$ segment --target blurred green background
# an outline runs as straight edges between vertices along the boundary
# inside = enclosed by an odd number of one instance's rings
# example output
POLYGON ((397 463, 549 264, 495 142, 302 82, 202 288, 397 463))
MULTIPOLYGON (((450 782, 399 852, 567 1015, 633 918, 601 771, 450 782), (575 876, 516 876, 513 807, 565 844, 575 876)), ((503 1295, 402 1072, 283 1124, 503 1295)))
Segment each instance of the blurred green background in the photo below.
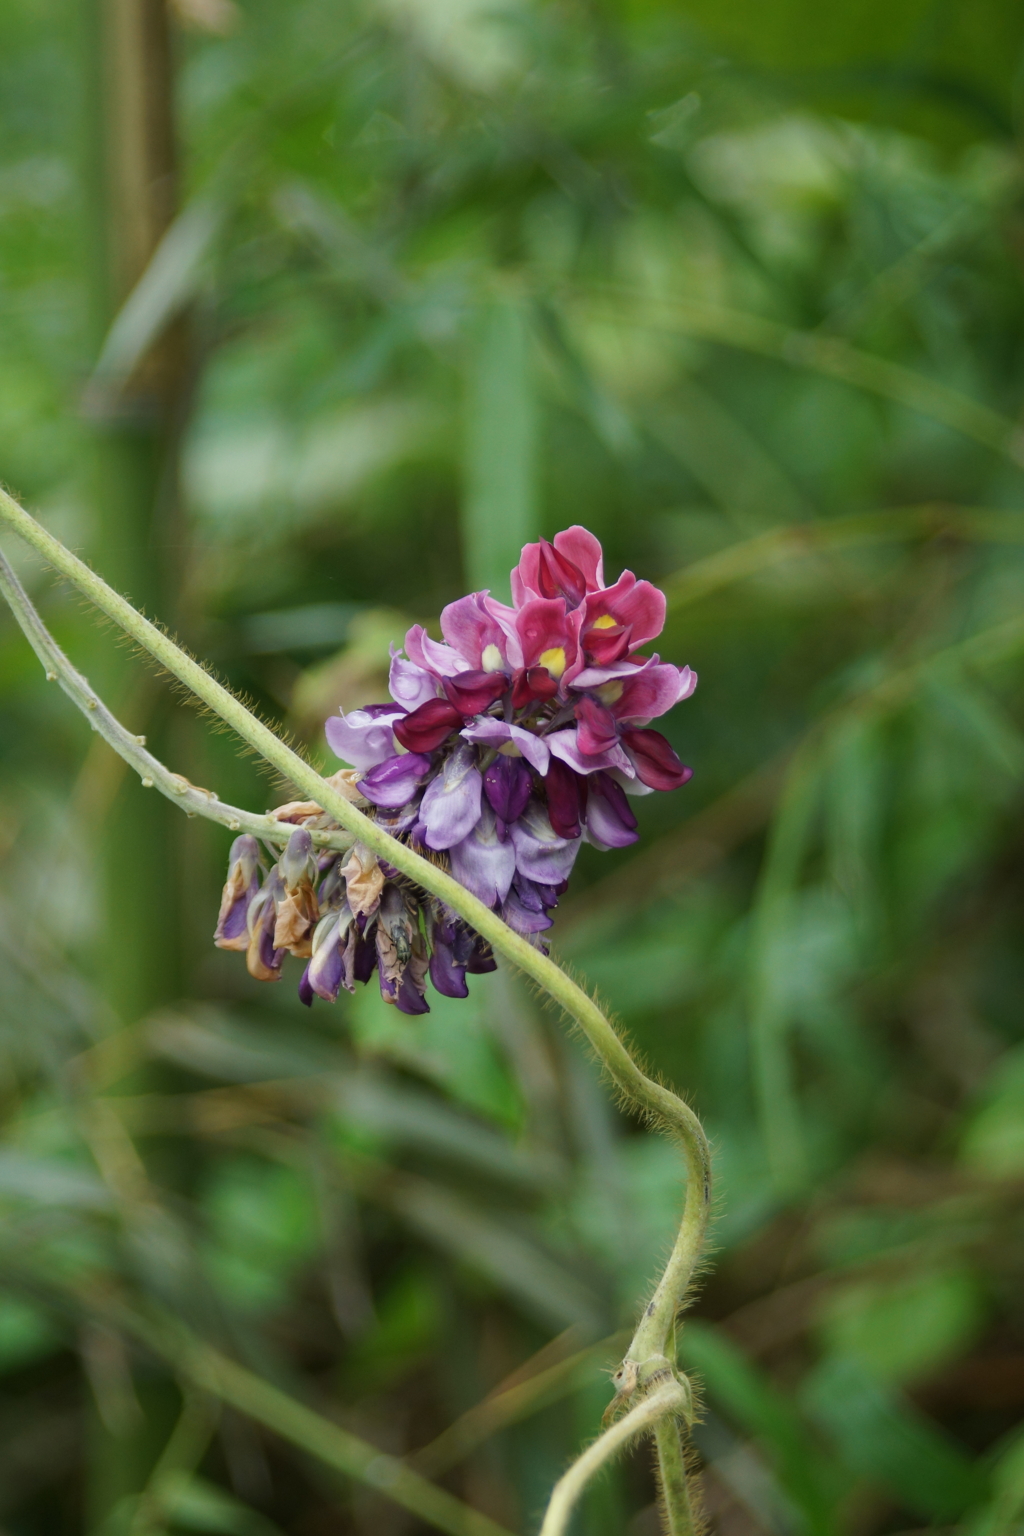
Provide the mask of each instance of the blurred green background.
MULTIPOLYGON (((473 585, 501 591, 522 540, 581 521, 603 538, 609 565, 659 581, 671 598, 662 655, 698 669, 702 685, 666 727, 695 778, 683 792, 639 801, 641 843, 619 855, 586 850, 554 928, 555 954, 598 988, 652 1068, 686 1093, 713 1135, 718 1175, 717 1248, 680 1353, 704 1387, 696 1441, 708 1519, 720 1536, 879 1536, 933 1528, 999 1536, 1024 1529, 1024 717, 1023 15, 1009 0, 750 4, 751 0, 174 0, 7 0, 0 13, 0 476, 44 521, 325 762, 324 715, 384 697, 388 643, 473 585)), ((307 1013, 286 985, 260 987, 210 941, 229 836, 148 796, 42 675, 10 615, 0 614, 0 1528, 5 1536, 147 1536, 187 1530, 253 1536, 414 1536, 432 1526, 193 1390, 110 1321, 112 1301, 179 1317, 198 1335, 523 1536, 535 1530, 550 1483, 599 1422, 617 1349, 667 1251, 681 1199, 676 1153, 616 1110, 583 1049, 515 978, 500 972, 421 1020, 394 1015, 370 993, 307 1013)), ((49 625, 121 715, 180 773, 258 811, 286 794, 6 540, 49 625)), ((658 1523, 647 1450, 607 1474, 578 1516, 586 1536, 654 1536, 658 1523)))

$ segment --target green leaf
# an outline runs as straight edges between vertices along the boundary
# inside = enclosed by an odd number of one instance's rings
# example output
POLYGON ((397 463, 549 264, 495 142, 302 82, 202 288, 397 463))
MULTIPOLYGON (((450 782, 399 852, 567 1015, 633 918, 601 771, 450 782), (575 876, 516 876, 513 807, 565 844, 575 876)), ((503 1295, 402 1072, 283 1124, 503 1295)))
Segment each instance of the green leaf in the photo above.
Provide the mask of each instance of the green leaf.
POLYGON ((907 1509, 925 1518, 949 1521, 981 1501, 986 1491, 986 1476, 947 1434, 913 1408, 903 1397, 879 1384, 856 1360, 836 1356, 822 1363, 807 1382, 802 1395, 807 1409, 830 1434, 853 1471, 890 1490, 907 1509))
POLYGON ((879 1381, 904 1382, 925 1374, 968 1346, 983 1319, 979 1289, 973 1275, 963 1269, 910 1274, 889 1280, 865 1280, 830 1292, 822 1308, 821 1329, 829 1354, 855 1359, 879 1381))
POLYGON ((537 474, 537 411, 527 316, 523 302, 512 294, 494 297, 483 305, 472 339, 465 409, 465 485, 462 527, 466 580, 472 589, 488 588, 503 601, 509 597, 508 578, 524 544, 536 536, 538 515, 537 474))

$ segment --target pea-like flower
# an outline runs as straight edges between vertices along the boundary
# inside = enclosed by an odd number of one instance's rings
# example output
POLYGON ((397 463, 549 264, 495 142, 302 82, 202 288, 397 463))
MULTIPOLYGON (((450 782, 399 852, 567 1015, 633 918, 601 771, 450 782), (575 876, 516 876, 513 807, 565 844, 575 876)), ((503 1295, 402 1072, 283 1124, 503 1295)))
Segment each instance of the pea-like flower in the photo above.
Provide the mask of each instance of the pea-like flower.
MULTIPOLYGON (((663 592, 627 571, 606 587, 600 542, 586 529, 576 526, 527 546, 511 575, 512 607, 478 591, 449 605, 442 611, 440 643, 415 625, 392 655, 389 684, 392 701, 337 715, 326 721, 327 741, 349 766, 331 780, 397 838, 445 865, 459 882, 539 948, 583 840, 603 850, 628 846, 639 836, 628 797, 682 786, 692 774, 651 722, 693 693, 697 675, 640 650, 661 634, 667 609, 663 592)), ((299 831, 261 887, 257 887, 258 850, 243 838, 234 847, 215 941, 223 947, 246 948, 253 975, 277 980, 286 949, 309 959, 299 990, 303 1001, 334 997, 377 974, 383 997, 406 1013, 426 1012, 426 977, 446 996, 466 996, 466 975, 495 967, 489 946, 455 914, 357 843, 350 854, 320 858, 318 890, 308 831, 299 831)), ((282 807, 277 814, 303 828, 334 825, 315 804, 282 807)))

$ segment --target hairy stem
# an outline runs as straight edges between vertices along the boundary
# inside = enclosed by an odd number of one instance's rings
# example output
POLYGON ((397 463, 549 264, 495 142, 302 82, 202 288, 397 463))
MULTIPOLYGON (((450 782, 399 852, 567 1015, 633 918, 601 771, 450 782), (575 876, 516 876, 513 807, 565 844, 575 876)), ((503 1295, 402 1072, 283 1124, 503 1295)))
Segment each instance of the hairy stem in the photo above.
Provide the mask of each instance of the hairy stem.
POLYGON ((678 1418, 665 1416, 659 1421, 654 1431, 660 1487, 662 1492, 666 1536, 695 1536, 701 1526, 695 1514, 687 1478, 678 1418))
MULTIPOLYGON (((257 815, 221 802, 213 792, 191 784, 186 778, 171 771, 145 748, 145 738, 132 734, 116 719, 82 674, 77 671, 46 628, 7 560, 0 552, 0 590, 44 668, 48 681, 55 681, 89 721, 92 728, 140 775, 143 785, 159 791, 189 815, 197 815, 216 822, 234 832, 245 831, 271 843, 286 844, 295 826, 266 815, 257 815)), ((309 833, 316 845, 345 851, 352 846, 352 835, 335 831, 313 831, 309 833)))
MULTIPOLYGON (((261 722, 232 693, 41 526, 0 487, 0 518, 272 765, 351 834, 401 872, 452 907, 498 951, 533 980, 580 1026, 624 1099, 678 1140, 686 1160, 687 1180, 683 1220, 669 1263, 639 1326, 626 1358, 630 1396, 636 1385, 652 1386, 650 1363, 656 1375, 671 1367, 665 1358, 676 1314, 685 1296, 699 1258, 710 1207, 711 1164, 708 1144, 697 1116, 684 1101, 642 1071, 601 1009, 557 964, 535 948, 447 873, 392 837, 354 805, 261 722)), ((64 659, 60 670, 47 661, 49 650, 41 655, 72 697, 111 732, 107 737, 116 750, 130 749, 132 765, 138 767, 140 744, 122 729, 64 659)), ((608 1433, 614 1437, 622 1425, 636 1422, 638 1430, 654 1422, 647 1408, 673 1386, 672 1380, 647 1396, 608 1433)), ((28 616, 31 606, 16 582, 12 588, 16 614, 28 616)), ((41 622, 23 624, 34 645, 42 645, 41 622)), ((171 797, 184 804, 192 787, 181 781, 185 790, 170 787, 171 797)), ((211 803, 205 791, 193 792, 204 806, 211 803)), ((147 754, 146 776, 158 781, 148 766, 155 761, 147 754)), ((188 808, 208 815, 196 802, 188 808)), ((666 1487, 666 1502, 676 1496, 666 1487)), ((579 1465, 596 1450, 592 1446, 579 1465)))
POLYGON ((631 1441, 664 1421, 670 1424, 678 1442, 676 1415, 686 1410, 690 1398, 681 1383, 671 1380, 646 1397, 602 1434, 572 1465, 555 1486, 539 1536, 564 1536, 574 1509, 589 1482, 603 1467, 631 1441))

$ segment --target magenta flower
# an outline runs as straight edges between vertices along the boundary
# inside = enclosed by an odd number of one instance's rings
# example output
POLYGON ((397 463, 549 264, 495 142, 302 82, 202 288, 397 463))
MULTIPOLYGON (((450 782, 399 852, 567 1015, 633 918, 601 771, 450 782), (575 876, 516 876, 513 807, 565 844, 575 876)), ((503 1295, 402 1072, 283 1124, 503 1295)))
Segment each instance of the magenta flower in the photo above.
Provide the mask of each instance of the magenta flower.
MULTIPOLYGON (((448 605, 441 614, 441 642, 416 625, 405 636, 404 655, 393 646, 389 685, 393 701, 334 716, 325 724, 328 743, 350 768, 348 784, 388 832, 446 863, 458 881, 539 947, 583 841, 605 850, 627 846, 639 837, 627 796, 680 787, 692 774, 651 723, 694 692, 697 675, 640 650, 660 635, 667 611, 664 593, 627 571, 606 586, 600 542, 584 528, 576 526, 527 546, 511 575, 512 607, 478 591, 448 605)), ((285 949, 310 958, 299 989, 304 1001, 327 998, 377 974, 383 996, 406 1013, 426 1012, 426 978, 445 996, 466 996, 468 974, 494 968, 488 945, 426 891, 416 891, 358 843, 350 856, 324 856, 319 891, 304 887, 300 914, 282 861, 258 887, 258 853, 252 839, 236 843, 216 939, 222 947, 246 948, 251 972, 265 980, 279 977, 285 949)), ((329 825, 318 806, 288 816, 309 825, 329 825)))

